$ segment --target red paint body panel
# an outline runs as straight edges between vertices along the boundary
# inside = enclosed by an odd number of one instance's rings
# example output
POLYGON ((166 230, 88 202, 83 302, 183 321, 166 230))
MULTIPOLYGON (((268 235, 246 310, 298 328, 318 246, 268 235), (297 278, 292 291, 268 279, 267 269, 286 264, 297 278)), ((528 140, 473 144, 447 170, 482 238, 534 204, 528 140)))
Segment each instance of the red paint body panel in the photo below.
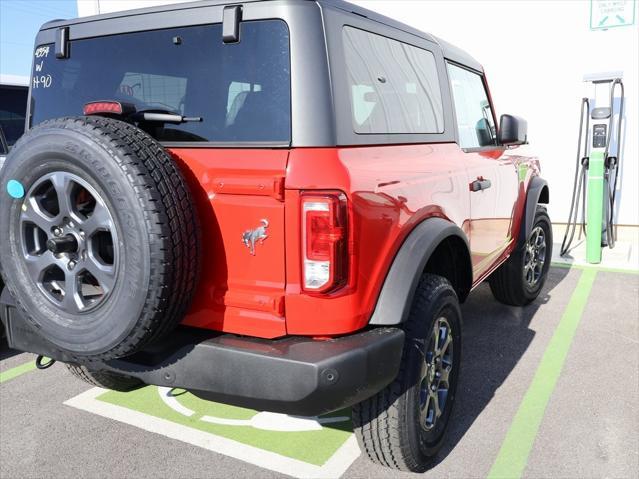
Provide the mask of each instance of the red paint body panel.
POLYGON ((458 225, 468 235, 473 263, 474 287, 510 255, 519 230, 528 180, 539 170, 536 161, 498 149, 466 154, 454 143, 434 144, 276 150, 258 149, 173 149, 195 195, 203 233, 203 260, 200 284, 193 306, 183 324, 227 332, 269 338, 287 335, 332 336, 354 332, 367 324, 390 266, 403 241, 416 225, 428 217, 442 217, 458 225), (301 292, 301 222, 300 191, 340 190, 347 195, 349 210, 349 279, 346 286, 329 294, 309 294, 301 292), (258 227, 261 219, 268 219, 268 238, 257 246, 254 257, 242 241, 242 232, 258 227), (492 180, 492 189, 472 193, 468 185, 479 176, 492 180))
POLYGON ((227 332, 272 338, 287 334, 284 316, 285 270, 285 251, 283 187, 288 151, 284 150, 196 149, 171 149, 180 164, 195 198, 201 225, 203 252, 200 281, 192 307, 182 324, 227 332), (268 219, 267 238, 255 246, 256 254, 252 255, 242 240, 244 230, 258 228, 262 219, 268 219))

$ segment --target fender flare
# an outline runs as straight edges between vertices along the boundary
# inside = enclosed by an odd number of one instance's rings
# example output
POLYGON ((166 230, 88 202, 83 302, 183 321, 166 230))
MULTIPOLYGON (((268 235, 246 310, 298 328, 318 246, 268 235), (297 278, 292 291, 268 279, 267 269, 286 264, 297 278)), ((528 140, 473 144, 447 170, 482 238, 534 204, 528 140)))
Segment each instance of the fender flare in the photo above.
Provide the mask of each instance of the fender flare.
MULTIPOLYGON (((466 260, 470 263, 470 257, 467 237, 457 225, 445 219, 436 217, 426 219, 416 226, 405 240, 396 255, 387 275, 379 295, 377 303, 369 322, 372 325, 395 325, 405 322, 409 314, 417 286, 428 261, 435 250, 445 239, 453 236, 458 237, 464 242, 468 256, 466 260)), ((472 266, 468 286, 472 283, 472 266)))
POLYGON ((520 228, 520 234, 518 240, 518 246, 524 245, 523 244, 530 233, 534 223, 537 205, 541 203, 546 204, 549 202, 549 189, 547 181, 538 176, 531 177, 526 194, 526 200, 524 212, 524 216, 522 224, 523 228, 520 228))

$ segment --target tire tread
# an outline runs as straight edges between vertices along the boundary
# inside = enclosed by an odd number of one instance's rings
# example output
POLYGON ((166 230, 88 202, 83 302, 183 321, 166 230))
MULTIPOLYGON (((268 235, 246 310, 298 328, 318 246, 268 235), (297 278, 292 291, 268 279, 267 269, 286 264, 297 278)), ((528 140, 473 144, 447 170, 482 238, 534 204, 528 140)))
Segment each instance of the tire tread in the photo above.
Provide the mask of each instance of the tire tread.
POLYGON ((451 285, 445 278, 427 273, 421 279, 416 291, 409 317, 404 325, 406 340, 398 374, 394 381, 376 395, 352 407, 352 414, 355 432, 361 450, 368 456, 371 461, 382 466, 403 471, 421 472, 425 470, 428 464, 418 458, 411 447, 406 426, 406 415, 400 400, 411 388, 408 372, 410 356, 407 346, 415 339, 419 338, 424 319, 420 314, 441 294, 451 294, 457 297, 451 285))

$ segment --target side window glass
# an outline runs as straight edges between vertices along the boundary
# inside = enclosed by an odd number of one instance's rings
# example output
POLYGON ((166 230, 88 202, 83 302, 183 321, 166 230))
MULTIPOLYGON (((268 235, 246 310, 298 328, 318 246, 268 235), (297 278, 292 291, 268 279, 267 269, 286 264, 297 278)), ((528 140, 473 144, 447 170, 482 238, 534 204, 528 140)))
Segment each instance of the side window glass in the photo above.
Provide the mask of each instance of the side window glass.
POLYGON ((442 133, 444 129, 442 100, 434 55, 429 51, 369 32, 346 26, 343 30, 343 37, 348 85, 351 99, 352 123, 355 132, 361 134, 442 133))
POLYGON ((119 86, 117 96, 138 101, 135 103, 144 103, 145 107, 150 109, 155 107, 184 114, 184 101, 187 84, 187 78, 172 76, 143 73, 126 72, 119 86))
POLYGON ((459 136, 460 148, 476 148, 495 144, 496 132, 492 112, 481 76, 466 69, 449 63, 448 68, 453 96, 459 136))
POLYGON ((229 87, 227 101, 225 125, 227 127, 234 125, 238 113, 242 108, 249 93, 254 92, 259 92, 263 89, 260 84, 255 84, 232 81, 229 87))

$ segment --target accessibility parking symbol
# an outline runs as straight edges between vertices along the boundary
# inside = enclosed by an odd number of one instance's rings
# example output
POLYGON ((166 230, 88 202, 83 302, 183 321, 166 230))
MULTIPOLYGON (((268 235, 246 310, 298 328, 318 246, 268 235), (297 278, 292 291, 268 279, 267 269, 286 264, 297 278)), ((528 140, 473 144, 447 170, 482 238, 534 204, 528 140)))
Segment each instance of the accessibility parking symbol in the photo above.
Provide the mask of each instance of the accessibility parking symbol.
POLYGON ((148 386, 132 392, 124 393, 95 388, 66 401, 67 405, 138 427, 142 429, 172 438, 270 470, 299 478, 339 478, 360 454, 352 429, 349 411, 343 411, 316 418, 299 417, 251 410, 202 400, 183 390, 148 386))

